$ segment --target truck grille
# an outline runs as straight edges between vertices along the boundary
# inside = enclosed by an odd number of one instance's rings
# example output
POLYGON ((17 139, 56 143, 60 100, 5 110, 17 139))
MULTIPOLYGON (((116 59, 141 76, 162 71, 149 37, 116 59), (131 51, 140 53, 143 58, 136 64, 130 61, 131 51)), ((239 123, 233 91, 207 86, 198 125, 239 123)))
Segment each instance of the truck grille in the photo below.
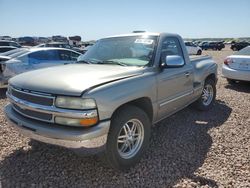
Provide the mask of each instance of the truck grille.
POLYGON ((52 114, 47 114, 39 112, 31 111, 33 110, 23 109, 18 106, 14 104, 13 105, 13 109, 18 113, 19 113, 24 116, 34 119, 45 121, 51 121, 53 117, 52 114))
POLYGON ((12 105, 14 110, 21 115, 26 117, 42 121, 49 122, 53 122, 54 120, 53 115, 52 113, 48 113, 40 112, 36 109, 33 110, 33 108, 28 108, 24 106, 18 102, 19 100, 23 102, 34 106, 34 108, 36 104, 38 106, 40 105, 46 107, 52 107, 54 103, 54 97, 48 94, 40 94, 40 93, 23 90, 16 89, 10 86, 9 85, 8 91, 9 92, 7 92, 10 96, 15 98, 16 102, 13 101, 12 105))
POLYGON ((53 98, 51 97, 45 97, 37 95, 33 93, 30 93, 21 91, 11 88, 10 91, 11 95, 12 95, 17 98, 22 100, 36 104, 48 106, 52 106, 53 104, 53 98))

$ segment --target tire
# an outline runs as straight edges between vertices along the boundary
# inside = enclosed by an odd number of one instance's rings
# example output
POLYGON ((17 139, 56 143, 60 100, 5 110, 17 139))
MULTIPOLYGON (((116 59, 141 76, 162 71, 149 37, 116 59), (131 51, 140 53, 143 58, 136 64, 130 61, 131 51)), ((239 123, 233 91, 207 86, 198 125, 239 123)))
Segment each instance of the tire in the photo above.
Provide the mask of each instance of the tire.
POLYGON ((201 111, 205 111, 209 110, 212 106, 215 100, 216 96, 216 85, 214 80, 212 79, 207 79, 205 82, 203 89, 202 94, 198 100, 194 103, 195 108, 201 111), (212 92, 212 96, 210 95, 209 97, 205 98, 204 94, 205 96, 204 90, 208 90, 209 87, 209 92, 208 93, 212 92), (210 91, 211 88, 212 91, 210 91))
POLYGON ((202 53, 201 49, 200 51, 199 49, 197 52, 197 55, 201 55, 202 53))
POLYGON ((111 121, 111 125, 108 136, 107 141, 105 155, 105 161, 113 168, 120 170, 126 170, 138 163, 142 155, 148 147, 150 138, 151 126, 150 120, 145 112, 139 108, 135 106, 130 105, 126 105, 113 115, 111 121), (120 138, 119 142, 120 141, 124 143, 118 143, 118 136, 125 137, 125 129, 128 131, 126 124, 132 129, 133 125, 131 122, 136 122, 134 125, 138 126, 137 135, 140 135, 140 129, 142 135, 137 137, 137 141, 133 142, 127 138, 120 138), (131 148, 126 145, 126 143, 133 148, 134 146, 134 150, 129 149, 131 148), (129 154, 129 150, 130 152, 134 151, 134 153, 129 154), (124 149, 124 152, 121 151, 124 149), (135 143, 133 147, 133 143, 135 143), (137 149, 135 149, 136 147, 137 145, 137 149), (138 128, 142 127, 141 129, 138 128))
POLYGON ((230 79, 227 78, 227 82, 230 84, 235 84, 236 82, 236 80, 230 79))

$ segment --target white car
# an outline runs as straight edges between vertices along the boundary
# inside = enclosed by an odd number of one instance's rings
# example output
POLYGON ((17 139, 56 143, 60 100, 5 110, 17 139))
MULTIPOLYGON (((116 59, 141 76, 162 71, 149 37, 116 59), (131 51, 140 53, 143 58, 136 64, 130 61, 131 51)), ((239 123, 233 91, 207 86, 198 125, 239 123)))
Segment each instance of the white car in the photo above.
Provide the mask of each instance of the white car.
POLYGON ((201 55, 202 53, 202 49, 198 46, 196 45, 192 42, 185 42, 186 47, 189 55, 201 55))
POLYGON ((24 72, 31 71, 37 69, 65 64, 74 63, 81 54, 72 50, 68 49, 60 48, 45 47, 43 48, 20 48, 3 53, 0 53, 0 88, 6 87, 10 78, 16 75, 24 72))
POLYGON ((227 78, 227 79, 229 83, 233 83, 235 81, 250 81, 250 46, 249 46, 237 52, 233 55, 227 57, 224 62, 222 69, 222 73, 225 78, 227 78))

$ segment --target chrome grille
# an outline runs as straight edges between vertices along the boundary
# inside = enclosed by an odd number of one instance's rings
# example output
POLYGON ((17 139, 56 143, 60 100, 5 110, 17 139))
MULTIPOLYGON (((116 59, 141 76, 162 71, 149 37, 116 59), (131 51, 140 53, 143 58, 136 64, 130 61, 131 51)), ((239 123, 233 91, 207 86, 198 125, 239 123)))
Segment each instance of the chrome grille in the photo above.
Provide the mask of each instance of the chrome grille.
POLYGON ((13 108, 17 113, 21 113, 20 114, 29 118, 40 120, 46 121, 50 122, 51 121, 53 117, 52 114, 48 114, 34 111, 26 109, 23 109, 18 106, 14 104, 13 103, 13 108))
POLYGON ((12 87, 12 86, 8 86, 7 96, 12 97, 14 97, 16 101, 15 103, 12 99, 12 105, 14 110, 21 115, 30 118, 42 121, 49 122, 53 122, 54 118, 53 113, 47 112, 41 112, 34 108, 28 108, 23 105, 20 103, 48 107, 53 107, 55 97, 51 95, 47 94, 43 94, 36 92, 18 89, 12 87), (22 102, 21 103, 17 102, 18 101, 22 102))
POLYGON ((54 98, 51 96, 45 96, 39 95, 35 93, 30 92, 26 92, 12 88, 10 88, 10 94, 19 99, 36 104, 38 104, 48 106, 52 106, 53 104, 54 98))

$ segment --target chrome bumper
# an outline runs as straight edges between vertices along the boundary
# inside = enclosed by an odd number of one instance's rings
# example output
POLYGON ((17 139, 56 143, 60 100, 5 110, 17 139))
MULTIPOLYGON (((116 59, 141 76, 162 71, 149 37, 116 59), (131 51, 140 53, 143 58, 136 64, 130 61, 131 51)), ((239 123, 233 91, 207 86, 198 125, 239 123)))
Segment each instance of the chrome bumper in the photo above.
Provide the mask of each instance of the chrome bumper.
POLYGON ((108 133, 110 125, 110 121, 101 122, 93 127, 86 129, 70 127, 62 126, 56 124, 48 123, 30 119, 22 116, 13 110, 11 103, 5 107, 4 112, 9 124, 19 131, 23 135, 32 139, 40 141, 46 143, 60 146, 65 147, 71 149, 79 149, 87 154, 94 154, 103 151, 105 148, 108 133))

